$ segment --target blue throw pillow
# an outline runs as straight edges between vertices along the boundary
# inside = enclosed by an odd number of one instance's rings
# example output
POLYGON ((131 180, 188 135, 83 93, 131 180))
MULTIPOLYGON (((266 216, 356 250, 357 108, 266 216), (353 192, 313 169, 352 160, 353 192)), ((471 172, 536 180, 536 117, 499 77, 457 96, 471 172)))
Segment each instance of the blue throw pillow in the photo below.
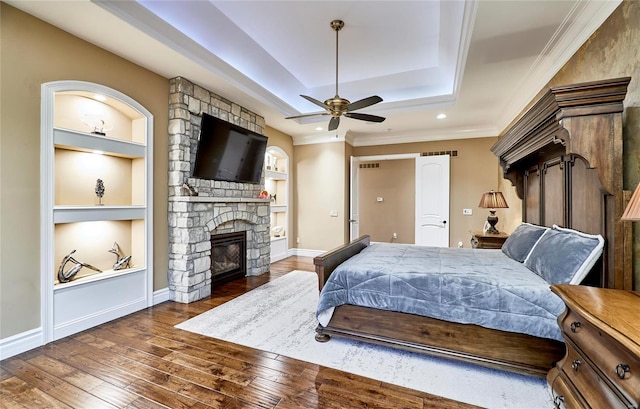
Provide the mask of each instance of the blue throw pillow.
POLYGON ((575 230, 562 228, 554 225, 552 229, 548 229, 539 239, 525 261, 525 265, 534 272, 543 278, 550 284, 559 284, 563 283, 578 284, 585 278, 602 253, 604 244, 603 236, 583 233, 575 230))
POLYGON ((524 262, 526 258, 538 240, 547 229, 549 228, 528 223, 523 223, 507 238, 502 247, 503 253, 509 257, 519 262, 524 262))

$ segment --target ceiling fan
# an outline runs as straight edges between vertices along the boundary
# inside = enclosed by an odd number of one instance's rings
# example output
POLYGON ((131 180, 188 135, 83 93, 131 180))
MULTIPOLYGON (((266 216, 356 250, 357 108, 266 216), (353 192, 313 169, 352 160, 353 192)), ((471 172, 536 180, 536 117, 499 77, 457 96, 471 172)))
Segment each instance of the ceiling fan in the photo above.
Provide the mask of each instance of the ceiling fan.
POLYGON ((343 20, 333 20, 330 24, 332 29, 336 32, 336 91, 335 96, 322 102, 309 96, 301 95, 302 97, 326 110, 326 113, 318 114, 317 113, 300 115, 288 117, 285 119, 291 119, 323 115, 331 115, 331 119, 327 130, 332 131, 338 128, 341 116, 361 120, 372 122, 383 122, 386 118, 374 115, 352 112, 375 104, 382 102, 382 98, 376 95, 359 100, 352 103, 348 100, 340 97, 338 93, 338 33, 344 26, 343 20))

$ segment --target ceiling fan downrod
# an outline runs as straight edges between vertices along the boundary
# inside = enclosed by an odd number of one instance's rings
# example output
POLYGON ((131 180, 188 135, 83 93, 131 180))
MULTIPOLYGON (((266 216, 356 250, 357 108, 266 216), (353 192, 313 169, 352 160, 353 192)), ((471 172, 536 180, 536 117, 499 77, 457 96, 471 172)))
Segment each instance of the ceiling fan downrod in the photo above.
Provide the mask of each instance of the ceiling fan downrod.
POLYGON ((335 49, 336 59, 335 57, 336 65, 336 71, 335 69, 336 75, 336 79, 335 81, 336 85, 336 89, 335 94, 337 99, 338 95, 338 61, 339 55, 338 51, 339 45, 339 39, 338 41, 339 32, 344 26, 344 21, 337 19, 332 21, 331 22, 330 24, 332 29, 336 32, 336 45, 335 49))

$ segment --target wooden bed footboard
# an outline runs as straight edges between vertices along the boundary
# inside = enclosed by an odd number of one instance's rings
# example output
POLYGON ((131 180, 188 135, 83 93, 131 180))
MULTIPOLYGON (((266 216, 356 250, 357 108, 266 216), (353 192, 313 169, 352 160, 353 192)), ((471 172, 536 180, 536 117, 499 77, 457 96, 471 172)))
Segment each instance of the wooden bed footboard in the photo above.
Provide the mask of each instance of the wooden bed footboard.
POLYGON ((357 340, 438 357, 476 364, 486 367, 543 378, 556 362, 563 358, 565 351, 565 344, 559 341, 540 338, 528 335, 490 329, 471 324, 460 324, 404 313, 380 310, 351 305, 343 305, 336 308, 327 327, 317 326, 316 341, 326 342, 333 336, 357 340))

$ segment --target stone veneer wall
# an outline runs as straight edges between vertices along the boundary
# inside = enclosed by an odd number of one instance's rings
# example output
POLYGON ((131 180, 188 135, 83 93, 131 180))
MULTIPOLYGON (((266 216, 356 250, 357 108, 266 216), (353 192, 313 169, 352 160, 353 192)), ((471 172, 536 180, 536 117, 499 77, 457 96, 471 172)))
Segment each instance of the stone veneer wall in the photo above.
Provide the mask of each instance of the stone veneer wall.
POLYGON ((270 223, 269 200, 257 199, 259 192, 264 189, 264 175, 260 184, 239 183, 191 178, 200 131, 201 113, 204 112, 263 135, 265 123, 263 118, 181 77, 170 79, 169 110, 169 199, 168 212, 169 234, 169 288, 171 300, 187 303, 209 296, 211 292, 210 256, 211 252, 210 235, 247 230, 247 275, 259 275, 269 270, 270 248, 269 223, 270 223), (186 196, 183 187, 185 181, 198 192, 198 196, 186 196))

